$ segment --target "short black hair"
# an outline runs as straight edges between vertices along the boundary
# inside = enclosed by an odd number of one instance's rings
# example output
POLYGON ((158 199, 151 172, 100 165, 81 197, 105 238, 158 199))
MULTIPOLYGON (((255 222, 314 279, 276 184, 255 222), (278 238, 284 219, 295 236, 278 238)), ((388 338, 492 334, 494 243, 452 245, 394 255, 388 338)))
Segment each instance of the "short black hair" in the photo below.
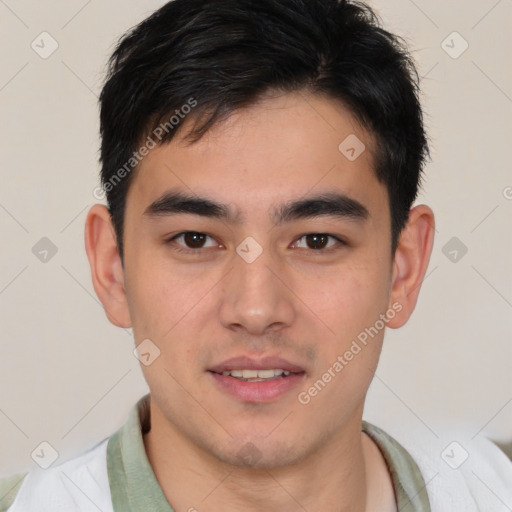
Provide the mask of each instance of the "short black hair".
POLYGON ((417 71, 403 39, 385 30, 375 12, 362 2, 341 0, 172 0, 125 34, 118 43, 109 61, 107 77, 100 96, 101 179, 116 234, 119 253, 123 261, 123 225, 126 197, 131 180, 145 146, 169 142, 180 129, 184 116, 194 121, 186 139, 197 141, 214 125, 238 109, 253 105, 268 92, 306 91, 339 100, 376 140, 374 168, 377 179, 386 186, 389 198, 391 225, 391 253, 395 252, 399 238, 419 189, 424 165, 429 153, 419 96, 419 79, 417 71))

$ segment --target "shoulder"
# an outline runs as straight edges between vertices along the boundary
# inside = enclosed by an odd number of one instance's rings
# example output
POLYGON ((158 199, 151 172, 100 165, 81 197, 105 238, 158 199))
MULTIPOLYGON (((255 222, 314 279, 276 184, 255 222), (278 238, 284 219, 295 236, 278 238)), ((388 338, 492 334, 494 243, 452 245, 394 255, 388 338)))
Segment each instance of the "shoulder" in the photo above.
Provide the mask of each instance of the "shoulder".
POLYGON ((0 478, 0 512, 5 512, 13 502, 20 487, 22 483, 28 472, 23 472, 0 478))
POLYGON ((3 479, 0 484, 0 512, 50 512, 95 511, 99 509, 105 512, 112 512, 112 508, 107 467, 106 453, 109 437, 76 457, 46 469, 35 469, 3 479))
POLYGON ((476 512, 480 510, 507 511, 512 510, 512 462, 504 452, 493 442, 480 433, 475 433, 468 425, 443 425, 434 431, 425 426, 417 425, 413 427, 401 426, 387 427, 386 432, 405 448, 417 464, 424 478, 431 506, 432 512, 448 510, 453 511, 476 512))

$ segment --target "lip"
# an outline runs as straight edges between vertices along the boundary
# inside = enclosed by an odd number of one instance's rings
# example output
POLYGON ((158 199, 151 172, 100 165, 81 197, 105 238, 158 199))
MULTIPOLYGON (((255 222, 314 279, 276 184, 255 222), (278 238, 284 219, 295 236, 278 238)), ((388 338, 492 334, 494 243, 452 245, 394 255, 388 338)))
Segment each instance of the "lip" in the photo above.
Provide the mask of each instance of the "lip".
POLYGON ((227 393, 238 400, 248 403, 264 403, 276 400, 284 395, 302 383, 305 377, 305 373, 293 373, 286 377, 280 377, 272 380, 255 382, 243 381, 233 377, 220 374, 210 371, 209 374, 222 391, 227 393))
POLYGON ((240 369, 262 370, 267 369, 280 369, 288 371, 291 373, 301 373, 305 372, 305 369, 296 364, 279 357, 269 356, 259 359, 253 358, 246 356, 238 356, 227 360, 210 368, 209 371, 220 374, 224 371, 228 371, 240 369))
POLYGON ((237 356, 229 359, 209 369, 209 373, 220 390, 243 402, 256 403, 264 403, 276 400, 301 384, 305 378, 306 372, 301 366, 279 357, 269 356, 257 359, 246 356, 237 356), (243 381, 233 377, 221 375, 223 371, 230 371, 238 369, 249 369, 253 370, 274 369, 281 369, 290 372, 289 376, 276 378, 271 380, 255 382, 243 381))

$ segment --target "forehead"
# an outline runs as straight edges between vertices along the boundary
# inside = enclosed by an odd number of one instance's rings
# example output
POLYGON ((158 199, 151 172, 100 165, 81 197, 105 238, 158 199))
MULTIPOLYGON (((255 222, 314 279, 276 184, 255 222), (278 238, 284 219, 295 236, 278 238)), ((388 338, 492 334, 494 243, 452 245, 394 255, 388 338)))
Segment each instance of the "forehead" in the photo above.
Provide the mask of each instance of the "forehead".
POLYGON ((215 125, 197 142, 190 144, 184 139, 191 124, 186 118, 179 134, 169 143, 155 147, 140 163, 131 183, 127 201, 140 212, 169 189, 179 189, 190 194, 214 197, 220 202, 229 204, 234 215, 244 219, 249 212, 255 214, 261 209, 275 208, 285 201, 298 198, 317 191, 321 193, 335 192, 344 194, 364 204, 370 205, 368 209, 386 207, 387 194, 382 184, 378 182, 374 172, 374 141, 371 135, 360 126, 348 110, 336 100, 306 93, 289 93, 265 99, 249 108, 237 110, 226 120, 215 125))

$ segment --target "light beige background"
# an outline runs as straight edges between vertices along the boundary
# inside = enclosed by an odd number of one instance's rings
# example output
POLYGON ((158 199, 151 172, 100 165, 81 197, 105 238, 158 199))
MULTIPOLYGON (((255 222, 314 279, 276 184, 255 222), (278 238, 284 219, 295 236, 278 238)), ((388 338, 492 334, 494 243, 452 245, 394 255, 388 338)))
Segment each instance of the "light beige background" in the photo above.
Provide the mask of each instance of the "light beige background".
MULTIPOLYGON (((34 466, 30 453, 43 441, 48 441, 64 459, 107 437, 124 422, 129 409, 147 389, 134 354, 131 333, 109 325, 93 290, 83 242, 84 223, 87 210, 96 201, 91 191, 98 185, 98 97, 106 61, 118 36, 164 2, 152 0, 69 1, 1 0, 0 5, 1 63, 0 71, 1 145, 0 227, 2 235, 0 286, 0 474, 34 466), (43 30, 49 32, 60 46, 48 59, 42 59, 30 46, 43 30), (42 237, 47 237, 59 248, 57 254, 44 264, 31 251, 42 237)), ((445 422, 462 422, 475 431, 505 442, 512 440, 512 187, 511 156, 512 138, 511 1, 374 0, 373 4, 389 29, 404 36, 413 51, 423 78, 423 97, 434 162, 427 166, 425 184, 418 202, 428 203, 437 215, 437 233, 431 261, 416 310, 408 325, 398 331, 388 330, 381 362, 369 394, 365 418, 383 427, 402 422, 436 431, 445 422), (469 249, 455 264, 443 252, 444 245, 455 236, 469 249), (456 52, 463 41, 448 36, 456 30, 470 46, 455 60, 441 47, 443 40, 456 52)))

